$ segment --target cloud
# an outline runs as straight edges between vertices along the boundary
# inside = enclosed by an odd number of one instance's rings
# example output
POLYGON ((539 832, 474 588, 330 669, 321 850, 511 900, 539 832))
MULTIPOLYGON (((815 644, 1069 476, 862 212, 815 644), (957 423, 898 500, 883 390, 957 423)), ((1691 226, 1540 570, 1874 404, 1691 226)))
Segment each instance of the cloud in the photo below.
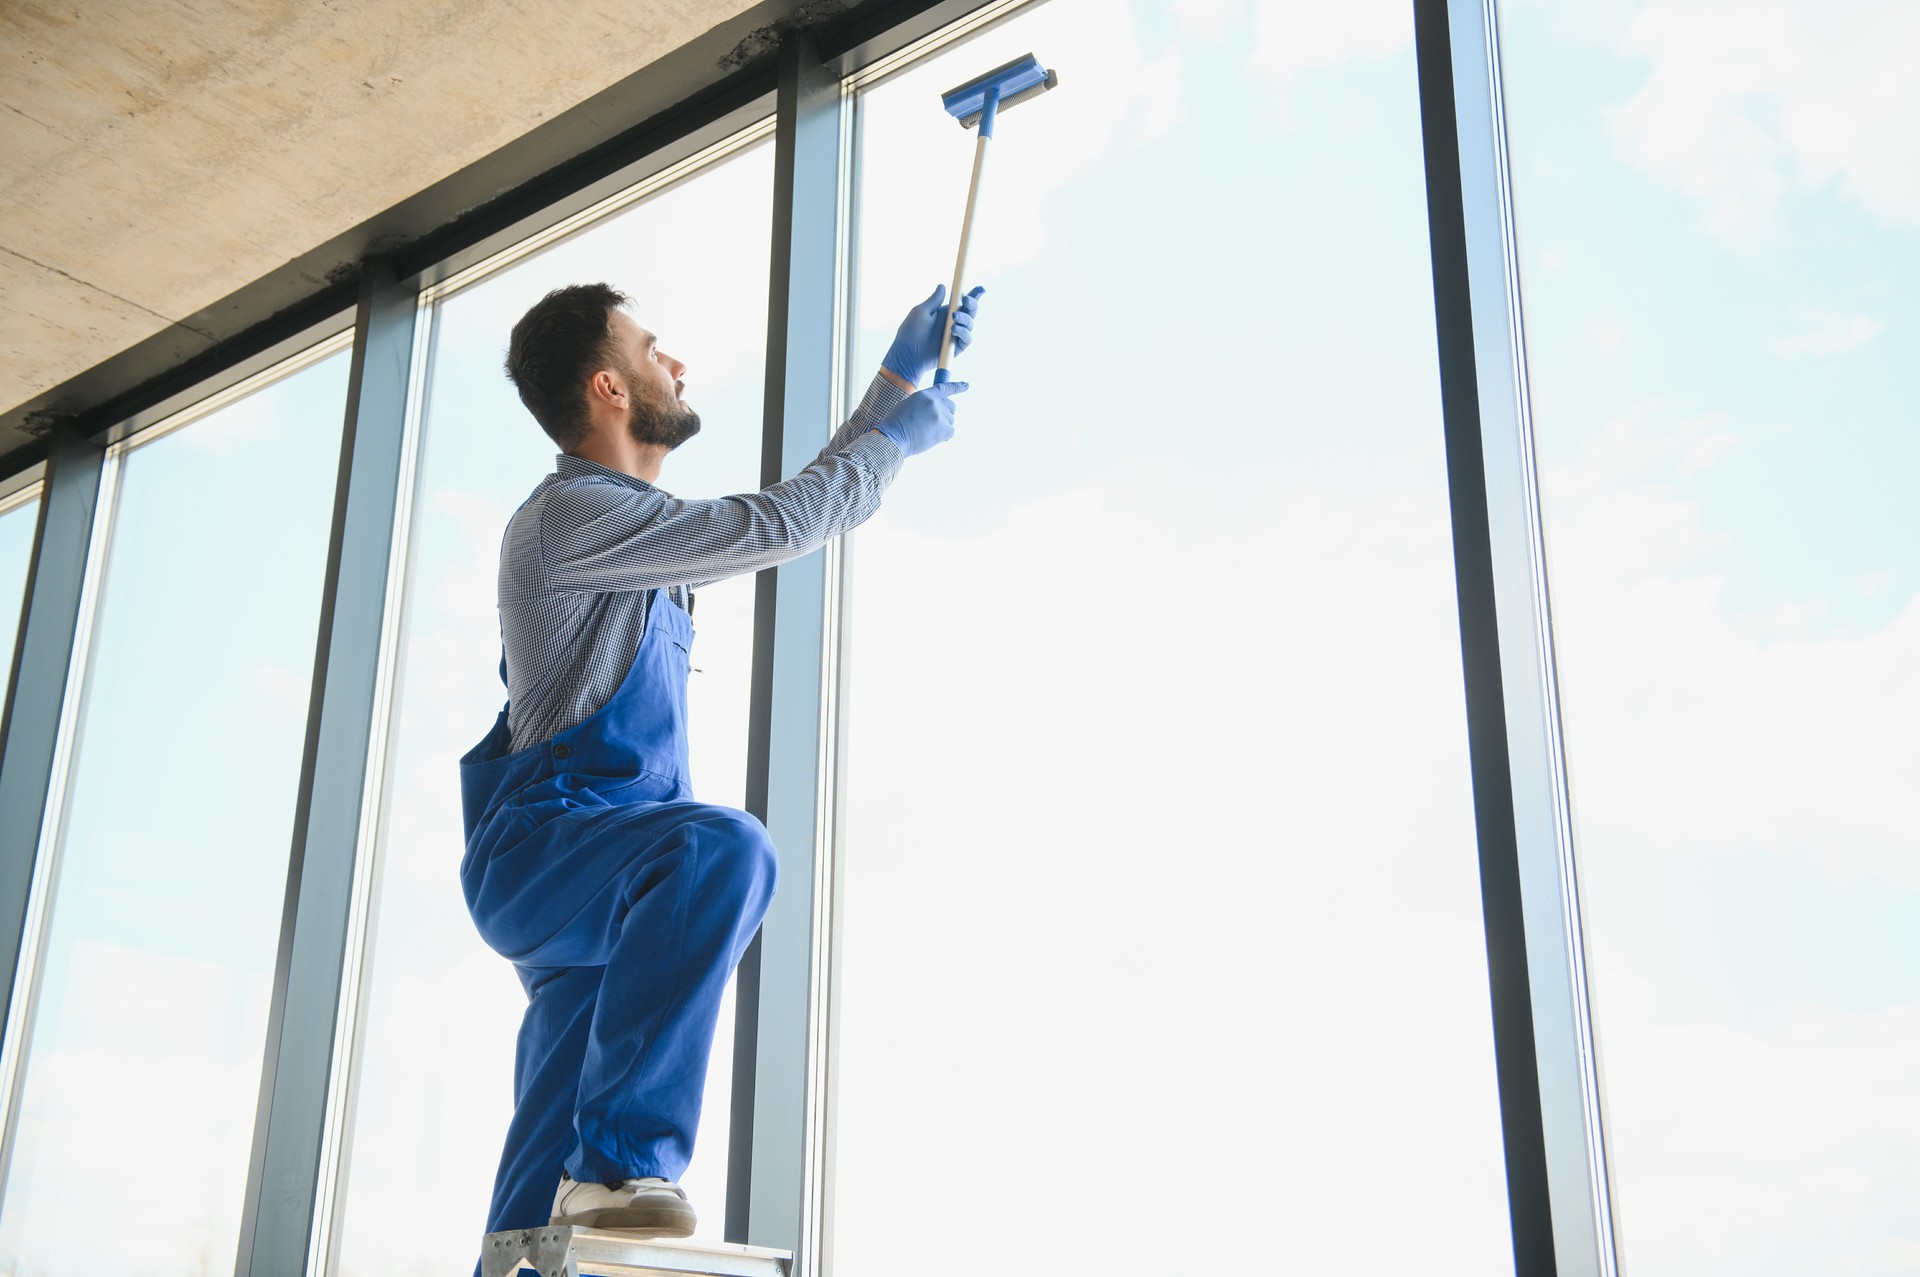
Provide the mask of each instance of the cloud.
POLYGON ((271 975, 106 943, 82 941, 72 947, 70 987, 82 995, 66 998, 39 1026, 27 1074, 0 1238, 0 1273, 72 1273, 75 1238, 86 1238, 86 1266, 119 1272, 149 1271, 155 1254, 169 1254, 174 1271, 221 1271, 232 1262, 248 1165, 271 975), (114 1226, 101 1228, 99 1200, 74 1188, 98 1180, 100 1150, 109 1149, 126 1164, 168 1168, 114 1204, 114 1226))
POLYGON ((1092 482, 1016 504, 974 534, 913 526, 911 490, 856 536, 848 773, 846 909, 837 1271, 873 1274, 948 1216, 978 1170, 970 1149, 1014 1151, 1035 1208, 1030 1224, 945 1246, 916 1260, 928 1277, 978 1272, 1011 1247, 1032 1270, 1072 1270, 1082 1237, 1128 1236, 1112 1271, 1388 1271, 1411 1264, 1462 1274, 1492 1272, 1508 1259, 1443 492, 1433 483, 1336 496, 1311 479, 1273 479, 1251 503, 1166 522, 1167 488, 1092 482), (1115 1168, 1169 1165, 1191 1207, 1182 1230, 1140 1224, 1136 1195, 1113 1191, 1115 1168), (1359 1184, 1410 1213, 1406 1229, 1367 1231, 1359 1184), (928 624, 956 599, 992 599, 989 624, 928 624))
POLYGON ((311 676, 281 666, 265 663, 253 663, 241 671, 241 685, 252 701, 248 711, 267 710, 282 718, 304 721, 308 713, 311 693, 311 676))
MULTIPOLYGON (((1039 257, 1055 224, 1054 198, 1101 165, 1168 134, 1186 120, 1195 76, 1211 75, 1223 54, 1212 46, 1248 12, 1237 0, 1173 6, 1179 40, 1153 46, 1137 16, 1147 5, 1057 1, 1026 10, 1017 22, 955 47, 868 91, 862 105, 863 178, 860 231, 860 313, 877 326, 924 293, 907 289, 902 280, 948 280, 974 140, 928 106, 941 91, 986 67, 1029 50, 1070 50, 1070 64, 1061 66, 1062 89, 1021 106, 991 147, 968 264, 969 278, 988 279, 1039 257), (897 182, 885 175, 908 161, 914 165, 914 183, 897 182), (927 210, 952 209, 948 232, 927 210)), ((1293 90, 1304 73, 1358 59, 1385 57, 1411 44, 1412 11, 1395 0, 1361 0, 1335 5, 1260 0, 1252 8, 1253 27, 1246 68, 1269 85, 1281 121, 1290 120, 1293 90)))
POLYGON ((1691 478, 1713 467, 1724 457, 1738 448, 1741 441, 1738 433, 1727 427, 1728 417, 1717 413, 1682 419, 1675 426, 1675 442, 1678 452, 1674 469, 1680 478, 1691 478))
POLYGON ((1912 1149, 1920 1142, 1920 1107, 1888 1100, 1908 1094, 1920 1064, 1920 1003, 1910 1002, 1867 1014, 1805 1005, 1792 1007, 1763 1026, 1747 1027, 1663 1015, 1655 984, 1609 970, 1600 1007, 1613 1171, 1624 1192, 1620 1210, 1625 1266, 1649 1277, 1721 1272, 1766 1273, 1821 1272, 1881 1277, 1910 1272, 1920 1252, 1920 1212, 1913 1193, 1912 1149))
POLYGON ((1920 862, 1912 853, 1920 800, 1909 778, 1920 771, 1920 735, 1903 709, 1920 703, 1920 597, 1908 600, 1883 626, 1855 633, 1816 625, 1823 599, 1782 597, 1758 613, 1735 612, 1708 556, 1725 544, 1683 482, 1738 445, 1738 432, 1718 414, 1675 419, 1651 404, 1605 425, 1567 464, 1548 466, 1544 478, 1562 688, 1567 709, 1570 761, 1581 803, 1583 840, 1596 854, 1658 859, 1666 850, 1719 849, 1745 856, 1777 856, 1815 867, 1835 884, 1869 880, 1920 888, 1920 862))
POLYGON ((1178 43, 1150 51, 1130 6, 1059 1, 1031 8, 1015 23, 952 47, 864 93, 861 105, 862 186, 860 235, 862 314, 892 316, 922 296, 932 281, 950 281, 975 144, 975 132, 961 130, 938 107, 939 94, 985 69, 1030 51, 1071 50, 1071 64, 1059 67, 1062 87, 1009 111, 989 146, 968 262, 969 280, 990 278, 1038 257, 1047 238, 1051 199, 1111 156, 1128 153, 1173 129, 1185 115, 1186 58, 1178 43), (902 281, 929 280, 909 296, 902 281), (896 176, 903 165, 912 181, 896 176))
POLYGON ((1186 39, 1209 42, 1221 39, 1230 25, 1241 16, 1245 9, 1244 0, 1181 0, 1172 7, 1172 16, 1182 36, 1186 39))
POLYGON ((511 389, 499 369, 513 324, 548 290, 567 284, 604 280, 630 295, 635 319, 658 335, 663 348, 687 364, 688 401, 704 400, 717 385, 760 378, 765 352, 765 293, 769 264, 773 145, 764 141, 702 170, 690 180, 651 195, 456 295, 442 311, 440 340, 477 341, 490 355, 475 368, 511 400, 511 389))
POLYGON ((1920 47, 1920 9, 1904 0, 1867 0, 1845 5, 1794 4, 1784 0, 1651 0, 1629 24, 1619 47, 1650 64, 1645 83, 1609 119, 1613 140, 1626 160, 1677 185, 1698 203, 1707 230, 1738 249, 1755 250, 1779 239, 1781 203, 1789 194, 1831 186, 1884 223, 1920 226, 1920 133, 1911 124, 1920 114, 1920 79, 1909 74, 1913 49, 1920 47))
MULTIPOLYGON (((1843 968, 1858 957, 1834 958, 1834 974, 1849 983, 1811 996, 1882 1003, 1864 1008, 1813 1005, 1776 978, 1731 956, 1769 929, 1768 949, 1834 951, 1838 929, 1867 917, 1832 891, 1920 888, 1920 805, 1910 778, 1919 773, 1920 597, 1907 600, 1886 623, 1854 633, 1821 623, 1826 600, 1777 591, 1763 608, 1735 609, 1714 563, 1729 542, 1689 485, 1740 446, 1742 431, 1725 413, 1682 415, 1653 402, 1606 423, 1543 476, 1559 672, 1625 1266, 1652 1277, 1710 1272, 1890 1274, 1911 1271, 1920 1224, 1911 1150, 1920 1139, 1920 1109, 1902 1102, 1920 1060, 1920 1013, 1909 974, 1843 968)), ((1834 589, 1888 588, 1891 574, 1859 580, 1835 577, 1834 589)))
POLYGON ((1862 314, 1843 314, 1815 311, 1807 315, 1805 324, 1800 331, 1779 337, 1767 343, 1768 353, 1781 357, 1829 357, 1845 353, 1865 345, 1884 331, 1885 323, 1862 314))
MULTIPOLYGON (((1555 493, 1563 499, 1582 502, 1621 499, 1656 476, 1666 477, 1667 470, 1682 476, 1699 472, 1738 446, 1739 438, 1723 412, 1672 416, 1661 403, 1645 402, 1605 423, 1581 443, 1577 463, 1563 468, 1556 481, 1567 485, 1555 493)), ((1706 545, 1689 540, 1683 544, 1689 559, 1706 545)), ((1648 565, 1635 561, 1626 566, 1642 572, 1648 565)))
POLYGON ((1861 575, 1856 582, 1861 594, 1866 597, 1876 597, 1897 579, 1892 572, 1884 570, 1874 570, 1861 575))
MULTIPOLYGON (((166 436, 169 445, 213 457, 227 457, 259 448, 269 433, 285 429, 288 421, 315 404, 328 405, 328 414, 343 414, 351 352, 343 348, 306 367, 223 406, 166 436)), ((327 426, 334 428, 340 416, 333 415, 327 426)))
POLYGON ((1298 77, 1311 70, 1363 58, 1384 58, 1410 43, 1413 35, 1412 7, 1393 0, 1353 0, 1340 4, 1305 3, 1300 0, 1261 0, 1255 11, 1255 41, 1249 64, 1252 70, 1266 78, 1274 89, 1278 115, 1284 124, 1292 121, 1290 94, 1298 77))

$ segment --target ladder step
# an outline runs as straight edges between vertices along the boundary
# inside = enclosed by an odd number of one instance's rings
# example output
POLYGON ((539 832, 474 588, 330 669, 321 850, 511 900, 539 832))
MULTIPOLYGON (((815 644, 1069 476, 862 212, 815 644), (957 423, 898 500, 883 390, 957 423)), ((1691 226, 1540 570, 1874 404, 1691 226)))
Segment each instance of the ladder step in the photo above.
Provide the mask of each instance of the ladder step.
POLYGON ((487 1234, 483 1240, 481 1277, 511 1277, 524 1265, 550 1277, 790 1277, 792 1257, 788 1252, 744 1245, 640 1238, 626 1232, 564 1225, 487 1234))

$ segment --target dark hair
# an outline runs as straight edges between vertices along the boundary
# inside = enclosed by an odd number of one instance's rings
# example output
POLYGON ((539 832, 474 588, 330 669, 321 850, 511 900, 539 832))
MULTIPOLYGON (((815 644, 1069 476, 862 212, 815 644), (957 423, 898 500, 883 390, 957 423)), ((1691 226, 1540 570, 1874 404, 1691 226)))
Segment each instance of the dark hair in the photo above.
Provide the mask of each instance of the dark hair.
POLYGON ((588 428, 586 382, 597 369, 620 362, 619 352, 612 347, 611 314, 631 299, 605 283, 571 285, 552 291, 529 309, 512 330, 504 368, 528 411, 563 451, 579 444, 588 428))

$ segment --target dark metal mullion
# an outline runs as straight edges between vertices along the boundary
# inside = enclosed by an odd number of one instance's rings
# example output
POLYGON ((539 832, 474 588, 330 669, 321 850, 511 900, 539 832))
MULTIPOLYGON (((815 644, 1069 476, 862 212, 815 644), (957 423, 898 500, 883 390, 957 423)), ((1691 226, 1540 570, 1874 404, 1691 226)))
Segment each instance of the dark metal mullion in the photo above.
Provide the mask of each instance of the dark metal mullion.
MULTIPOLYGON (((20 959, 41 829, 54 777, 60 725, 74 646, 81 627, 88 557, 104 468, 104 448, 96 442, 69 434, 53 441, 41 494, 34 541, 4 709, 0 716, 0 963, 0 971, 14 973, 20 959)), ((11 981, 0 982, 0 1025, 11 1010, 11 981)))
POLYGON ((1480 420, 1451 61, 1444 0, 1416 4, 1417 51, 1448 484, 1482 898, 1515 1271, 1528 1275, 1554 1273, 1551 1213, 1543 1138, 1508 753, 1480 420))
POLYGON ((1415 19, 1438 348, 1472 779, 1515 1266, 1524 1277, 1587 1277, 1616 1271, 1586 995, 1545 600, 1544 551, 1535 496, 1517 282, 1491 0, 1415 0, 1415 19))
MULTIPOLYGON (((809 1069, 816 837, 818 822, 826 586, 824 555, 818 552, 758 576, 747 785, 748 808, 765 822, 780 852, 781 882, 771 909, 739 970, 727 1224, 727 1239, 794 1250, 805 1267, 809 1069)), ((833 402, 833 339, 840 85, 804 32, 784 40, 779 61, 766 394, 761 481, 767 486, 805 466, 824 444, 833 402)))
POLYGON ((238 1277, 277 1277, 305 1272, 321 1179, 330 1086, 362 819, 362 803, 373 732, 391 549, 405 468, 405 409, 418 292, 395 279, 388 264, 373 261, 363 269, 310 703, 255 1129, 235 1271, 238 1277))
POLYGON ((99 592, 97 555, 103 555, 118 469, 99 440, 68 432, 51 440, 4 711, 0 713, 0 947, 7 961, 0 985, 0 1024, 7 1031, 0 1059, 4 1113, 0 1115, 0 1202, 4 1202, 44 952, 39 942, 57 884, 61 812, 75 743, 61 733, 77 731, 85 678, 90 612, 99 592))
MULTIPOLYGON (((359 918, 350 918, 349 950, 344 961, 341 997, 344 1011, 338 1026, 348 1037, 335 1047, 332 1106, 328 1116, 332 1148, 323 1147, 323 1163, 318 1181, 314 1230, 316 1277, 337 1275, 345 1232, 343 1225, 359 1109, 359 1097, 371 999, 369 987, 379 932, 384 849, 390 829, 396 774, 387 762, 400 729, 395 707, 403 703, 404 647, 411 597, 409 577, 419 541, 411 523, 423 480, 421 424, 428 412, 428 396, 442 326, 433 307, 418 307, 412 341, 414 360, 407 388, 407 421, 392 562, 398 576, 386 583, 389 624, 385 631, 383 660, 389 671, 387 686, 376 708, 372 765, 380 769, 378 789, 367 789, 368 811, 360 845, 362 861, 356 865, 359 918)), ((408 275, 396 264, 393 272, 425 292, 424 278, 408 275)))

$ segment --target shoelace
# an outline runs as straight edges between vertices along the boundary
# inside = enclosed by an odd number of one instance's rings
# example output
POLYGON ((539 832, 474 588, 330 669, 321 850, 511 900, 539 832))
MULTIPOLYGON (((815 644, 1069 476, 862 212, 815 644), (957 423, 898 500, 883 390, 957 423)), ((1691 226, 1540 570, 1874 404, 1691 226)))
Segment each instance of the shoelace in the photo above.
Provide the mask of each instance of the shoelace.
POLYGON ((667 1190, 685 1200, 687 1195, 678 1185, 662 1178, 644 1177, 625 1181, 623 1186, 635 1192, 667 1190))

